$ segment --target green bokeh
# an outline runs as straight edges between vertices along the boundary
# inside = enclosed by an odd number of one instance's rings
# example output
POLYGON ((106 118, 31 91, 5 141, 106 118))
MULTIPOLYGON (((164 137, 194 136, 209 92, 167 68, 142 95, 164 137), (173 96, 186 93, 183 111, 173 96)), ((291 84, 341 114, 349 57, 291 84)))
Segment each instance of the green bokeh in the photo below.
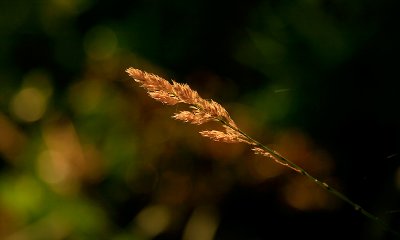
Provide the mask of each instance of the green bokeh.
MULTIPOLYGON (((125 69, 132 66, 188 83, 203 96, 215 99, 228 108, 235 120, 266 144, 276 146, 285 136, 298 137, 318 153, 326 153, 334 166, 330 171, 331 180, 351 197, 395 227, 399 225, 399 176, 400 115, 398 109, 399 76, 398 63, 400 35, 397 30, 399 20, 398 3, 394 1, 333 1, 313 0, 291 1, 163 1, 18 0, 0 2, 0 239, 187 239, 190 234, 190 222, 206 222, 209 216, 217 226, 214 239, 265 239, 280 233, 282 238, 335 239, 342 237, 357 239, 391 239, 387 234, 345 206, 338 204, 331 208, 299 210, 287 203, 282 195, 293 175, 285 173, 277 177, 259 179, 252 175, 253 155, 242 146, 229 146, 204 140, 197 133, 198 128, 174 122, 169 116, 184 107, 167 107, 150 100, 138 86, 131 87, 125 69), (160 232, 147 227, 146 221, 157 222, 146 211, 158 206, 171 210, 168 227, 160 232), (204 206, 214 206, 216 213, 207 215, 204 206)), ((295 147, 302 144, 290 143, 295 147)))

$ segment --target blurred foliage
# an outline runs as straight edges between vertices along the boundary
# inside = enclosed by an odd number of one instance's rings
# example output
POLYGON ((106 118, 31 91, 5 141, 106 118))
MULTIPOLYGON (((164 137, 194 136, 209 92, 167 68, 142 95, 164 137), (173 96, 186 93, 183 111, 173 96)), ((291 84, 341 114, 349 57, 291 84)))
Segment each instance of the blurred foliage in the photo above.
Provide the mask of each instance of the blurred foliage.
MULTIPOLYGON (((318 177, 343 191, 356 202, 375 213, 399 230, 400 188, 400 115, 397 108, 399 85, 398 61, 400 36, 397 30, 399 19, 397 1, 342 1, 320 0, 276 1, 190 1, 176 0, 172 1, 16 0, 0 2, 0 238, 8 240, 43 239, 195 239, 267 239, 272 236, 335 239, 346 237, 356 239, 391 239, 388 234, 307 180, 276 164, 254 155, 245 146, 210 142, 196 133, 204 127, 190 126, 171 120, 170 114, 181 107, 165 107, 148 98, 142 89, 131 83, 124 71, 129 65, 189 84, 204 97, 214 99, 227 107, 233 117, 246 132, 277 150, 318 177)), ((218 127, 210 123, 205 128, 218 127)))

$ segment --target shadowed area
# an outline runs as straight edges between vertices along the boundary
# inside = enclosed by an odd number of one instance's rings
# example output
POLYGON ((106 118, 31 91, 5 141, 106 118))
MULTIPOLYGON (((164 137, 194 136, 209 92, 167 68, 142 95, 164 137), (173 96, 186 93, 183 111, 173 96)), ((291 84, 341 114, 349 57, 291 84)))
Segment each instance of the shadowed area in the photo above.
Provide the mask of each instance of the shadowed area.
POLYGON ((254 138, 301 166, 314 176, 339 190, 367 210, 381 218, 394 229, 400 232, 400 115, 398 109, 399 78, 398 65, 400 35, 398 30, 400 4, 396 1, 340 1, 318 0, 280 1, 212 1, 208 0, 134 1, 53 0, 45 1, 14 0, 0 2, 0 240, 68 239, 157 240, 180 239, 189 240, 294 238, 321 239, 395 239, 392 235, 356 211, 350 206, 292 170, 260 155, 255 155, 249 146, 243 143, 230 144, 212 141, 199 135, 199 131, 224 129, 214 121, 200 126, 185 124, 170 117, 188 108, 181 104, 169 106, 153 100, 124 71, 131 66, 182 83, 187 83, 205 99, 212 99, 221 104, 240 128, 254 138))

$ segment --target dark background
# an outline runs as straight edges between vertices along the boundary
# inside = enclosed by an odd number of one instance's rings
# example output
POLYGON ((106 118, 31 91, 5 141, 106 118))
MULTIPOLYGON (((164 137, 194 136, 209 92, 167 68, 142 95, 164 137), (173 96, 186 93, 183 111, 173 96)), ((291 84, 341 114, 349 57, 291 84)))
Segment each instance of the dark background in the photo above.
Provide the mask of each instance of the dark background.
POLYGON ((0 2, 0 239, 260 239, 291 238, 322 239, 394 239, 392 235, 342 201, 323 191, 307 179, 251 152, 246 145, 215 143, 201 137, 197 132, 201 129, 214 129, 213 124, 202 127, 192 126, 170 119, 171 114, 185 106, 165 106, 147 97, 144 90, 131 85, 125 69, 131 66, 188 84, 206 98, 212 98, 227 108, 233 118, 243 130, 302 166, 312 174, 343 192, 351 199, 382 219, 395 230, 400 231, 400 169, 399 58, 399 1, 347 1, 313 0, 291 1, 169 1, 17 0, 0 2))

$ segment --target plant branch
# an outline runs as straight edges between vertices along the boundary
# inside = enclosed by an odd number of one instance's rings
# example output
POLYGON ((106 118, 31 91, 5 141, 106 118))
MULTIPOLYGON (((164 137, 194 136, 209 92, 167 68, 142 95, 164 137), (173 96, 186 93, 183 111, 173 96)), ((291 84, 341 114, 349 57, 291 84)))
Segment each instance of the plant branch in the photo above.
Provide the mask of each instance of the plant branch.
POLYGON ((256 154, 261 154, 270 157, 275 161, 303 175, 327 191, 351 205, 354 209, 373 221, 383 227, 394 235, 400 238, 400 233, 390 228, 386 223, 376 216, 367 211, 359 205, 354 202, 341 192, 330 186, 326 183, 314 177, 301 167, 284 157, 276 151, 264 145, 251 137, 237 127, 235 123, 229 115, 225 108, 213 100, 208 100, 201 98, 199 94, 193 90, 186 84, 181 84, 174 81, 170 82, 156 75, 134 68, 130 68, 125 71, 147 91, 150 96, 156 100, 168 105, 174 105, 180 103, 188 104, 192 111, 182 111, 174 114, 173 118, 186 122, 199 125, 211 121, 219 121, 225 127, 225 131, 209 130, 199 132, 202 136, 210 138, 215 141, 234 143, 242 142, 256 147, 252 149, 256 154))
POLYGON ((396 236, 400 238, 400 233, 394 230, 378 217, 367 211, 359 205, 354 202, 341 192, 330 186, 326 183, 316 178, 309 173, 301 167, 293 162, 287 159, 277 152, 254 139, 244 132, 238 128, 230 125, 230 124, 223 120, 219 120, 222 124, 227 126, 233 130, 236 131, 246 138, 256 146, 261 148, 266 151, 281 162, 285 163, 291 167, 294 170, 305 176, 318 185, 332 194, 351 205, 354 209, 373 221, 377 223, 396 236))

